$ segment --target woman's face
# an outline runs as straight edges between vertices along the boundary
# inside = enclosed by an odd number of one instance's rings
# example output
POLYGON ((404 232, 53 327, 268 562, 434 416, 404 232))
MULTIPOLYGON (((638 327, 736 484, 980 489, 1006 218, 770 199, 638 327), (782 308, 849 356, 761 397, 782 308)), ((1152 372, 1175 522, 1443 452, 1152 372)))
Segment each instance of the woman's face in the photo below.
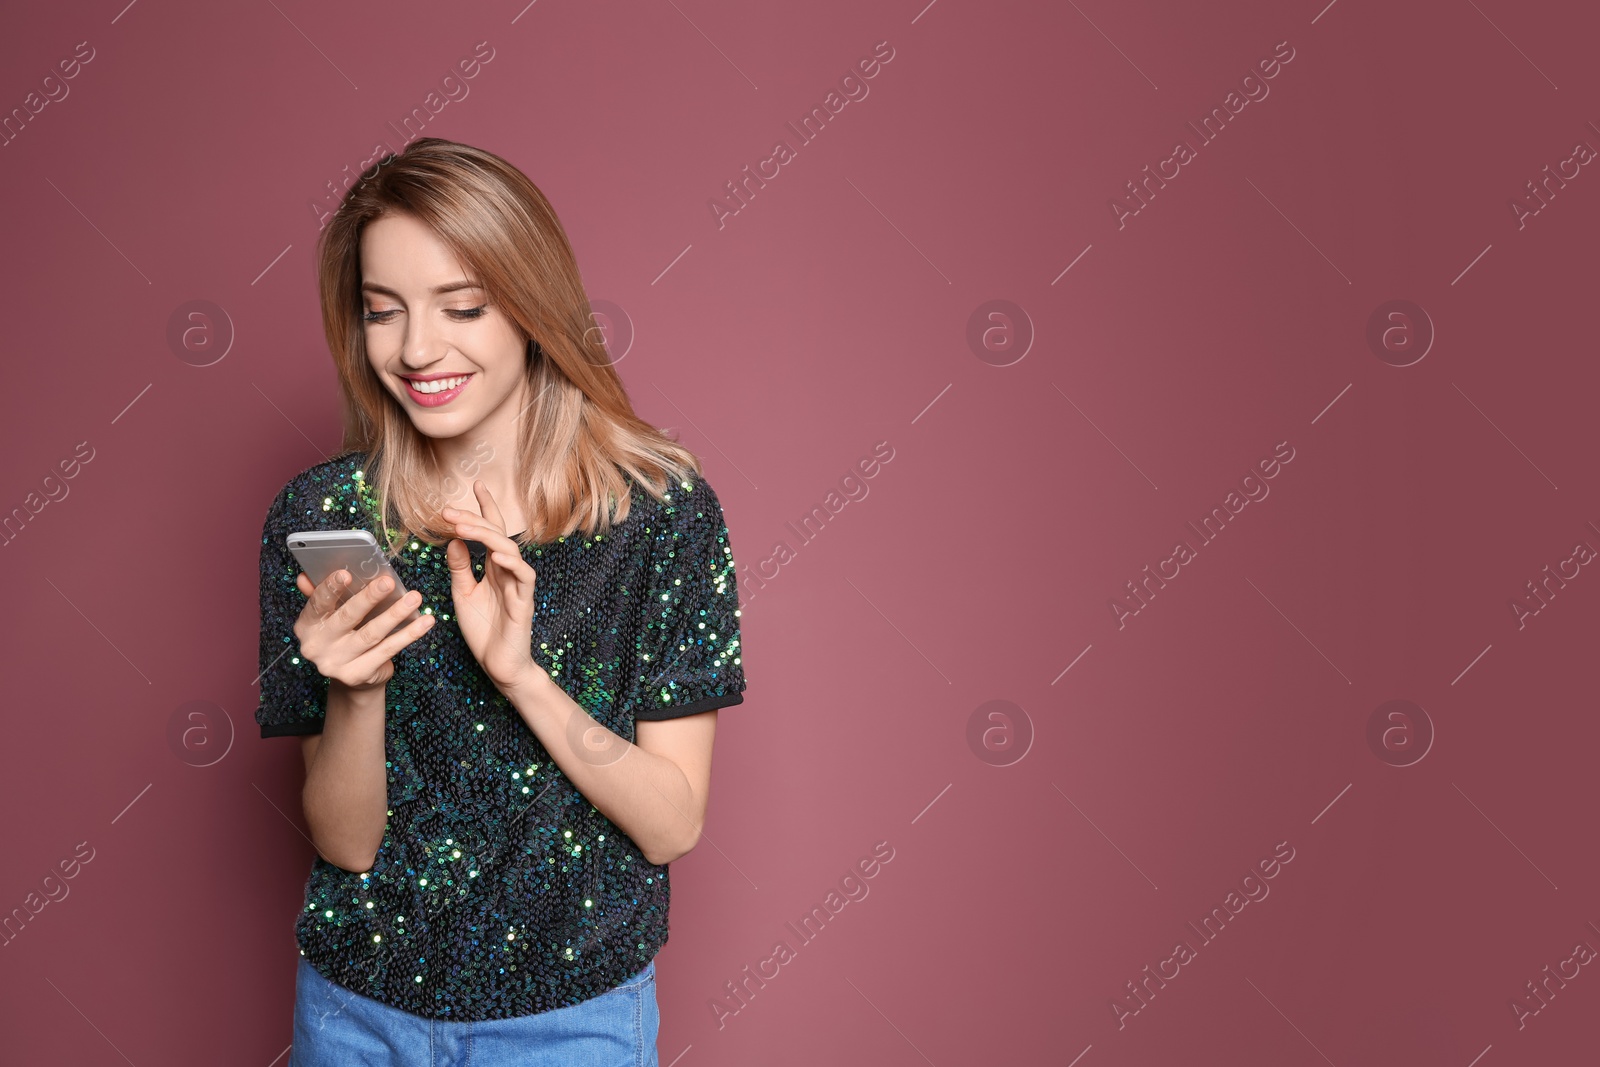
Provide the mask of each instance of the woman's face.
POLYGON ((390 213, 365 225, 360 244, 364 330, 368 360, 382 384, 395 396, 420 432, 433 439, 454 438, 478 429, 495 414, 514 421, 522 403, 527 345, 514 323, 502 314, 431 230, 410 215, 390 213))

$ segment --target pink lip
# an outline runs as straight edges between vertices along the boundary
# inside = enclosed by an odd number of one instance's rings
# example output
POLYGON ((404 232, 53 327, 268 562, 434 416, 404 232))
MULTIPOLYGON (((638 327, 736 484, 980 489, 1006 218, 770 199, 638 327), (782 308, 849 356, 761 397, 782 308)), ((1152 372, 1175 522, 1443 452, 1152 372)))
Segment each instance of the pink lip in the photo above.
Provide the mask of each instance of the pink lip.
MULTIPOLYGON (((413 401, 421 406, 434 407, 448 403, 461 393, 476 375, 468 375, 460 385, 452 389, 437 393, 424 394, 416 390, 411 383, 411 379, 407 379, 407 393, 413 401)), ((452 377, 456 375, 437 375, 416 379, 423 381, 432 380, 439 377, 452 377)))

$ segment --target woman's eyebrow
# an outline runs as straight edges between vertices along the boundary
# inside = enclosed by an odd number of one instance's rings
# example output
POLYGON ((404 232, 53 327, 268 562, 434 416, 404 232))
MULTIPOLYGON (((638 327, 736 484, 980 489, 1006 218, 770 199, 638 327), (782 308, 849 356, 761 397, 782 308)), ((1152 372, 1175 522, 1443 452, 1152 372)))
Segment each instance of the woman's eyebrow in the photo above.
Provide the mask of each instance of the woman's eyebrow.
MULTIPOLYGON (((441 294, 468 289, 483 289, 482 285, 473 281, 461 280, 434 287, 431 292, 435 294, 441 294)), ((361 288, 362 292, 373 292, 391 296, 397 299, 402 298, 398 292, 388 287, 372 282, 363 282, 361 288)))

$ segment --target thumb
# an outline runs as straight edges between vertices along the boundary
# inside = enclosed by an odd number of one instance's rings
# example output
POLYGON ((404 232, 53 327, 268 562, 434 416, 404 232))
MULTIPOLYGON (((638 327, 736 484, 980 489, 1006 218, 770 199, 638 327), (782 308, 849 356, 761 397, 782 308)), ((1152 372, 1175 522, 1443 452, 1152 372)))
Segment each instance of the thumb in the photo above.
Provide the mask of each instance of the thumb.
POLYGON ((453 598, 460 601, 471 595, 479 582, 473 577, 470 553, 462 540, 455 538, 448 542, 446 548, 446 559, 450 574, 451 589, 453 598))

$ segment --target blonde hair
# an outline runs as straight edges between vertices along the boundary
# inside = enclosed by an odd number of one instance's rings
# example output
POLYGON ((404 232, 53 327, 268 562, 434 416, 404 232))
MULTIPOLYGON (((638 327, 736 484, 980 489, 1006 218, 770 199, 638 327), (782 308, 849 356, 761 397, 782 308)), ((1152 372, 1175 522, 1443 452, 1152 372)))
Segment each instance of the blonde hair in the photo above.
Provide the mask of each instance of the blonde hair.
POLYGON ((602 533, 628 515, 632 479, 659 500, 670 485, 702 472, 695 454, 636 415, 596 327, 571 245, 551 204, 526 175, 490 151, 426 136, 381 161, 375 173, 354 185, 318 239, 318 273, 323 325, 340 381, 344 423, 343 450, 368 453, 362 480, 374 496, 392 557, 409 537, 440 545, 451 536, 437 513, 443 502, 432 488, 442 480, 430 443, 378 379, 367 358, 362 312, 360 238, 366 224, 389 213, 405 213, 431 229, 527 340, 526 386, 532 401, 519 417, 515 469, 523 487, 522 512, 528 522, 522 543, 546 541, 578 531, 602 533))

